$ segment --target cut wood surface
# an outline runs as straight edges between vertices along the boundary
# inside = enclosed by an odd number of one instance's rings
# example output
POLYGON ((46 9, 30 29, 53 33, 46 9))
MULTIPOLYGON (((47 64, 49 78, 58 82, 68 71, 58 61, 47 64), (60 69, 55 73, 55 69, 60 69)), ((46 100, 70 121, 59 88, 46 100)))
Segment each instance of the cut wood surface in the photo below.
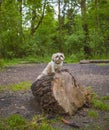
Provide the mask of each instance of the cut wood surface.
POLYGON ((81 59, 80 64, 82 64, 95 63, 109 63, 109 60, 82 60, 81 59))
POLYGON ((70 72, 67 70, 63 70, 59 71, 54 74, 44 76, 40 79, 36 81, 32 84, 31 89, 33 94, 36 98, 36 101, 38 101, 40 105, 43 109, 44 110, 48 113, 52 113, 65 114, 74 115, 76 111, 80 108, 85 104, 90 104, 91 99, 91 95, 89 91, 85 88, 81 86, 79 86, 77 82, 70 72))

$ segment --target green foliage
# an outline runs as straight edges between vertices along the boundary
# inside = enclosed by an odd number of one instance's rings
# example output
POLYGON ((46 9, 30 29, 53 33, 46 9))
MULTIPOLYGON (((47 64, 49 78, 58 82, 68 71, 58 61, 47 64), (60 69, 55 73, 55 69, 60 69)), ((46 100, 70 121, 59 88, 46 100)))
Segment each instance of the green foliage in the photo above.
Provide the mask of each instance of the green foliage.
POLYGON ((0 68, 1 70, 4 66, 4 60, 2 59, 0 59, 0 68))
POLYGON ((73 63, 78 62, 82 59, 84 58, 84 53, 83 55, 81 51, 78 55, 78 53, 69 55, 66 56, 65 62, 68 63, 73 63))
MULTIPOLYGON (((86 8, 86 13, 87 25, 87 29, 85 33, 84 30, 83 24, 85 20, 82 19, 82 15, 78 8, 78 4, 81 8, 79 1, 75 5, 75 1, 61 1, 62 7, 60 10, 60 22, 54 7, 54 3, 50 2, 46 2, 45 9, 43 12, 44 2, 42 5, 42 0, 27 1, 3 0, 0 5, 0 58, 5 59, 9 59, 27 57, 45 57, 50 57, 52 53, 60 51, 65 53, 66 57, 68 57, 68 62, 76 62, 80 60, 85 58, 85 51, 84 47, 87 46, 90 48, 91 54, 90 58, 104 58, 108 59, 109 53, 109 26, 108 22, 109 14, 109 0, 99 1, 87 1, 86 8), (40 27, 36 28, 39 23, 40 23, 40 27), (86 45, 85 41, 87 41, 87 45, 86 45)), ((88 51, 88 55, 90 55, 88 51)), ((1 64, 0 62, 0 66, 2 66, 1 64)))
POLYGON ((69 48, 67 49, 72 49, 72 52, 77 53, 80 51, 81 51, 82 47, 83 49, 84 41, 83 43, 84 39, 84 35, 83 32, 78 32, 80 31, 76 32, 74 32, 76 33, 66 37, 66 42, 65 43, 69 48))
POLYGON ((13 1, 4 0, 2 3, 0 8, 1 8, 0 14, 1 18, 1 22, 0 22, 2 26, 1 30, 0 31, 1 35, 0 36, 0 55, 4 57, 5 58, 11 58, 15 57, 19 55, 20 57, 21 50, 20 50, 22 47, 22 26, 21 24, 22 22, 18 6, 19 6, 17 2, 13 1))

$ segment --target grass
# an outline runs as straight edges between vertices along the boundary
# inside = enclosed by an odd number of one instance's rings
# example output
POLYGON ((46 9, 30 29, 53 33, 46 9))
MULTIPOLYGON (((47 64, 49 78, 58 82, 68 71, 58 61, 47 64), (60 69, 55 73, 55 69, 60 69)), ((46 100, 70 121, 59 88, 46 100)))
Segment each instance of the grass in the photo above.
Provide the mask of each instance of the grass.
POLYGON ((27 120, 23 117, 19 115, 15 114, 13 115, 8 116, 10 117, 4 118, 0 117, 0 130, 60 130, 56 128, 55 129, 51 126, 52 122, 51 122, 46 119, 47 118, 41 115, 38 115, 34 117, 29 121, 27 120), (38 121, 40 120, 41 122, 38 121))
POLYGON ((98 117, 98 113, 96 111, 92 110, 88 110, 88 116, 93 118, 97 118, 98 117))
POLYGON ((100 110, 109 111, 109 105, 108 105, 101 100, 94 98, 92 100, 93 107, 100 110))
POLYGON ((26 120, 24 120, 26 119, 21 116, 17 115, 12 115, 6 118, 2 118, 1 116, 0 121, 0 130, 18 130, 16 129, 24 130, 24 129, 27 124, 26 120))
POLYGON ((105 96, 99 96, 95 93, 93 93, 92 101, 93 107, 99 110, 108 111, 109 111, 109 105, 104 102, 105 100, 109 100, 109 95, 105 96))
MULTIPOLYGON (((48 121, 44 118, 46 117, 39 116, 37 116, 33 117, 30 121, 28 121, 24 118, 18 115, 12 115, 6 118, 4 118, 0 117, 0 130, 58 130, 60 129, 53 128, 51 124, 53 123, 48 121), (39 123, 37 122, 41 119, 42 120, 41 123, 39 123)), ((46 63, 51 59, 48 55, 46 58, 40 57, 28 57, 20 59, 5 60, 1 60, 0 63, 1 68, 5 66, 12 65, 14 65, 22 63, 46 63)), ((31 82, 26 81, 28 82, 21 82, 17 84, 13 84, 5 86, 0 86, 0 91, 12 90, 13 91, 27 90, 30 89, 31 83, 31 82)), ((98 98, 94 97, 92 100, 93 106, 95 109, 105 111, 109 111, 109 106, 102 101, 107 100, 109 100, 109 96, 103 96, 98 98)), ((96 118, 98 117, 98 113, 97 112, 93 110, 89 110, 88 112, 88 116, 92 118, 96 118)), ((70 63, 74 62, 74 59, 68 58, 67 57, 65 61, 66 63, 70 63)), ((94 127, 93 126, 93 130, 100 130, 102 129, 98 126, 94 127)), ((89 127, 87 127, 82 130, 89 130, 89 127)), ((72 130, 74 130, 73 128, 72 130)), ((90 90, 90 87, 89 88, 90 90)))
POLYGON ((105 96, 102 96, 101 99, 104 100, 109 100, 109 95, 105 96))
MULTIPOLYGON (((30 56, 22 58, 18 58, 8 59, 0 59, 0 68, 2 68, 8 66, 20 64, 24 64, 35 63, 48 63, 51 59, 51 54, 50 56, 48 55, 43 57, 42 56, 38 57, 40 56, 30 56)), ((65 58, 65 63, 76 63, 80 61, 76 58, 68 57, 65 58)))
MULTIPOLYGON (((52 54, 48 54, 50 55, 40 56, 34 56, 36 55, 32 56, 29 56, 21 58, 17 58, 7 59, 0 59, 0 68, 4 68, 2 67, 13 65, 20 64, 35 63, 48 63, 50 61, 51 57, 52 54)), ((65 63, 77 63, 81 60, 84 59, 84 56, 82 55, 73 54, 69 56, 68 55, 66 56, 65 54, 65 63)), ((91 59, 105 59, 105 57, 93 57, 95 58, 92 57, 91 59)), ((96 64, 99 66, 104 66, 108 64, 106 64, 96 64)))
POLYGON ((23 64, 34 63, 47 63, 51 60, 51 56, 48 55, 43 57, 41 56, 31 56, 20 58, 6 59, 0 59, 0 64, 1 68, 3 65, 4 67, 7 66, 19 64, 23 64))
POLYGON ((12 84, 4 86, 0 86, 0 92, 3 91, 10 90, 14 91, 27 90, 30 88, 31 84, 32 83, 28 81, 26 82, 21 82, 17 84, 12 84))
POLYGON ((0 67, 1 69, 7 66, 15 65, 19 64, 23 64, 36 63, 48 63, 49 60, 50 62, 51 57, 47 56, 43 57, 40 57, 36 56, 38 57, 32 56, 27 56, 29 57, 20 58, 6 59, 0 59, 0 67))
POLYGON ((90 127, 90 125, 86 125, 83 129, 82 127, 82 130, 103 130, 101 127, 96 124, 92 124, 90 127))
POLYGON ((109 66, 109 63, 98 63, 100 64, 95 64, 98 66, 109 66))

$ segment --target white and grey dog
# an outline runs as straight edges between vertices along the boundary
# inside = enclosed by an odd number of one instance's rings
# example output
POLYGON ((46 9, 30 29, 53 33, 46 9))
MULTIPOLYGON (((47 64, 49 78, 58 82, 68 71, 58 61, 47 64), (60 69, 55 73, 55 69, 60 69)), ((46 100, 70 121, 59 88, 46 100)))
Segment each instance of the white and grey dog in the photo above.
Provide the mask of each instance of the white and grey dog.
POLYGON ((65 58, 64 54, 62 53, 56 53, 52 55, 52 58, 51 63, 50 61, 46 67, 42 72, 37 78, 36 80, 40 79, 42 76, 47 75, 53 73, 57 72, 56 71, 61 69, 63 64, 63 62, 65 58))

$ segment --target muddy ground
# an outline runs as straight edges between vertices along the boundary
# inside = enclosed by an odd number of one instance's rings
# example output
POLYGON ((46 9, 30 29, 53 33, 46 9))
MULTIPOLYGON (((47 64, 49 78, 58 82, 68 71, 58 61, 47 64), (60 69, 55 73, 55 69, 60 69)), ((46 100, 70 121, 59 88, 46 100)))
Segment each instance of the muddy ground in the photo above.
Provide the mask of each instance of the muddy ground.
MULTIPOLYGON (((66 64, 65 63, 64 68, 68 69, 76 79, 79 84, 86 87, 91 86, 93 90, 93 92, 95 92, 100 96, 102 96, 109 95, 109 64, 105 65, 87 64, 66 64)), ((30 90, 15 92, 10 91, 0 92, 0 115, 4 117, 7 117, 8 115, 15 114, 19 114, 23 116, 28 119, 30 119, 35 115, 39 113, 40 113, 40 109, 34 98, 30 88, 30 90)), ((5 68, 4 70, 0 71, 0 86, 17 83, 24 81, 29 81, 34 82, 36 78, 44 68, 47 64, 19 64, 21 65, 10 66, 5 68)), ((92 108, 83 108, 77 112, 75 116, 69 117, 65 117, 71 121, 75 122, 81 127, 78 129, 82 130, 83 128, 89 130, 109 130, 109 112, 96 110, 99 116, 96 118, 92 118, 87 115, 87 111, 91 109, 92 111, 92 108)), ((60 128, 63 130, 69 130, 72 128, 71 127, 59 122, 54 127, 60 128)), ((108 103, 109 104, 108 100, 106 103, 108 103)))

